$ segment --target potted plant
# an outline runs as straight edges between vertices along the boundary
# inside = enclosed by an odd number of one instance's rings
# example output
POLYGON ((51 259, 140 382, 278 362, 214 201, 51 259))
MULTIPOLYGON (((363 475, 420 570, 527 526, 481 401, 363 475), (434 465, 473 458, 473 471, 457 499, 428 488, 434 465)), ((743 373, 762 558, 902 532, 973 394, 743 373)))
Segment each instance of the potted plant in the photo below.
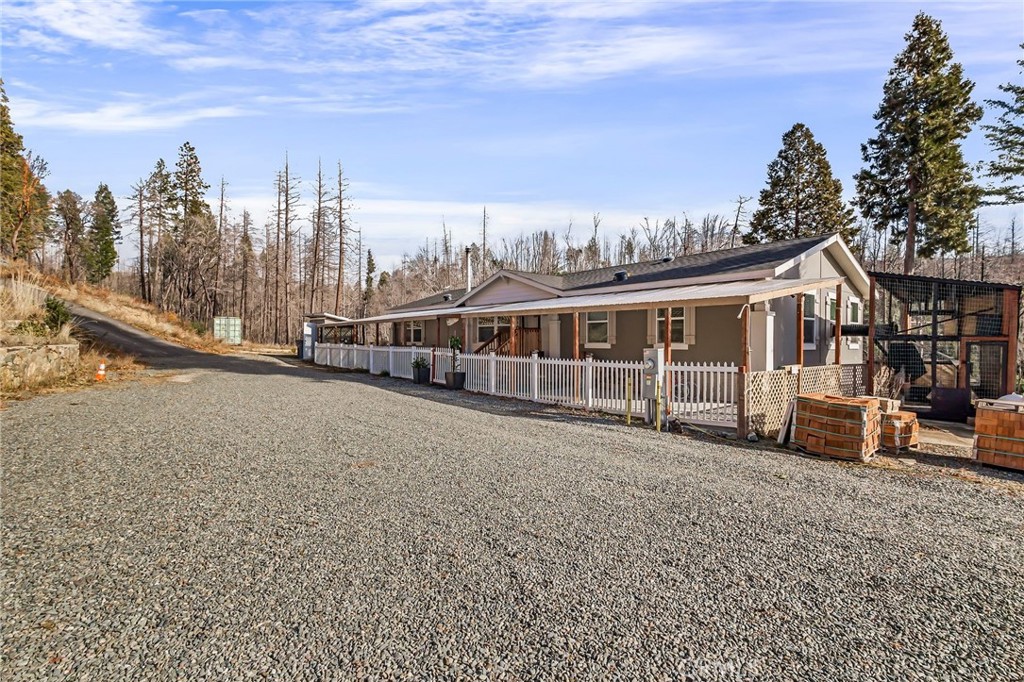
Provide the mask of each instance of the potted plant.
POLYGON ((461 356, 462 340, 457 336, 451 336, 449 339, 449 347, 452 351, 452 371, 445 372, 446 388, 460 390, 464 388, 466 375, 461 369, 461 356))
POLYGON ((413 371, 413 380, 415 384, 430 384, 430 363, 425 357, 419 356, 415 356, 411 363, 413 371))

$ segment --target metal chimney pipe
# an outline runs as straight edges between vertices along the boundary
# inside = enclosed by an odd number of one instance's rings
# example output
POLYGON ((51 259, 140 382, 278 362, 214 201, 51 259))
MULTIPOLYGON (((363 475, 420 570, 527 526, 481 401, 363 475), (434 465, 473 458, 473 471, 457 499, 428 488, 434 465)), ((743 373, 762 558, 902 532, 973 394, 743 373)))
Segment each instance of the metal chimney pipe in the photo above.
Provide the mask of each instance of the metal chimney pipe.
POLYGON ((465 249, 465 258, 466 280, 466 291, 470 292, 473 286, 473 275, 471 257, 471 248, 467 246, 465 249))

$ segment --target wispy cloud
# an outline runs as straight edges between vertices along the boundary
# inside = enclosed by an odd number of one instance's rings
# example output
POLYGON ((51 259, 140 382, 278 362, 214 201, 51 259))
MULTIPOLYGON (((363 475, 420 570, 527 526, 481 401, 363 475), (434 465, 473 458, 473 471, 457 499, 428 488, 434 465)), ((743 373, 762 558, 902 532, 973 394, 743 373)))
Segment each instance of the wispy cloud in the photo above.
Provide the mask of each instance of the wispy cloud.
POLYGON ((192 49, 189 43, 170 32, 151 26, 151 10, 153 6, 128 0, 91 0, 87 2, 75 2, 67 0, 46 0, 42 2, 10 2, 5 5, 5 22, 26 25, 37 33, 46 32, 51 39, 69 39, 98 47, 155 55, 173 55, 192 49))
POLYGON ((12 101, 12 111, 22 128, 54 128, 82 132, 107 132, 116 133, 149 131, 179 128, 204 120, 230 118, 252 114, 239 107, 227 105, 183 107, 179 104, 130 102, 124 102, 105 104, 95 108, 77 110, 39 100, 21 98, 12 101))

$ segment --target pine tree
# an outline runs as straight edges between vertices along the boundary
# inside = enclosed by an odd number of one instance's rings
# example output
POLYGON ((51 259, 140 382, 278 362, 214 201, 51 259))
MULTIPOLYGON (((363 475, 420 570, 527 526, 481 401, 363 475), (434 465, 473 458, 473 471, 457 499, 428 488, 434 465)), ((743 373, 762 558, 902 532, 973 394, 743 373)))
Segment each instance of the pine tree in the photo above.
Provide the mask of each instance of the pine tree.
POLYGON ((211 185, 203 180, 201 165, 196 150, 187 140, 179 149, 179 156, 173 178, 172 184, 175 208, 181 221, 179 229, 183 229, 187 232, 189 228, 188 221, 211 211, 205 200, 205 195, 211 185))
POLYGON ((842 200, 842 184, 834 176, 823 145, 816 141, 810 129, 802 123, 796 123, 782 138, 783 145, 776 158, 768 166, 767 186, 760 193, 759 206, 750 223, 750 230, 743 238, 744 242, 750 244, 792 239, 838 232, 849 242, 855 238, 859 230, 855 223, 852 209, 842 200))
POLYGON ((120 227, 117 204, 107 184, 100 184, 95 194, 90 211, 90 220, 86 237, 86 246, 84 256, 87 280, 93 284, 97 284, 109 276, 117 259, 116 242, 120 241, 120 227))
POLYGON ((85 228, 83 215, 85 208, 82 198, 76 193, 70 190, 64 190, 58 194, 55 201, 54 212, 58 222, 59 236, 63 259, 62 270, 65 278, 71 282, 78 281, 83 269, 83 250, 85 238, 85 228))
MULTIPOLYGON (((983 125, 987 139, 997 158, 987 164, 987 175, 1001 183, 998 187, 987 188, 986 194, 999 198, 993 203, 1010 204, 1024 203, 1024 85, 1010 82, 999 86, 1000 90, 1010 96, 1010 100, 986 100, 987 105, 1000 112, 996 125, 983 125)), ((1024 74, 1024 58, 1016 61, 1024 74)), ((1024 42, 1019 46, 1024 50, 1024 42)))
POLYGON ((15 131, 11 117, 6 93, 0 78, 0 252, 16 257, 23 257, 42 244, 45 237, 50 210, 50 196, 41 179, 47 174, 45 161, 38 157, 34 157, 25 149, 22 136, 15 131))
POLYGON ((884 98, 875 115, 877 135, 862 146, 862 156, 866 166, 856 176, 858 206, 862 215, 877 229, 890 229, 895 244, 905 241, 904 273, 914 273, 916 254, 928 257, 947 250, 956 253, 968 251, 967 228, 980 201, 980 192, 963 157, 960 142, 982 116, 982 109, 970 99, 975 84, 963 76, 962 65, 954 62, 952 50, 939 22, 922 12, 915 17, 912 30, 905 36, 907 45, 896 58, 883 89, 884 98))

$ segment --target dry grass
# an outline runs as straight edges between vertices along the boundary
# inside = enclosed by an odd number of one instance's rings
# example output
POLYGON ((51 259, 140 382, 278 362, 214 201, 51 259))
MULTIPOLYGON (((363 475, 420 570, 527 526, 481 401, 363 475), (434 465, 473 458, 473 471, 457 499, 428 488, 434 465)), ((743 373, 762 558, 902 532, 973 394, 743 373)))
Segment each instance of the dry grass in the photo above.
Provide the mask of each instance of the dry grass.
POLYGON ((45 299, 45 292, 30 281, 26 281, 24 273, 14 273, 9 278, 5 278, 0 286, 0 327, 4 327, 9 323, 23 320, 40 311, 42 305, 45 299))
POLYGON ((162 312, 154 306, 132 296, 115 293, 103 288, 86 284, 69 284, 55 277, 42 275, 22 266, 6 266, 0 269, 0 276, 33 284, 68 302, 72 302, 149 333, 157 337, 192 349, 220 354, 230 352, 230 348, 208 334, 201 335, 171 312, 162 312))
POLYGON ((95 377, 101 361, 105 363, 106 375, 105 383, 115 383, 137 378, 146 367, 133 357, 92 339, 84 339, 80 341, 79 361, 72 371, 63 377, 53 379, 27 387, 0 391, 0 407, 8 400, 25 400, 36 396, 77 390, 98 384, 95 377))

